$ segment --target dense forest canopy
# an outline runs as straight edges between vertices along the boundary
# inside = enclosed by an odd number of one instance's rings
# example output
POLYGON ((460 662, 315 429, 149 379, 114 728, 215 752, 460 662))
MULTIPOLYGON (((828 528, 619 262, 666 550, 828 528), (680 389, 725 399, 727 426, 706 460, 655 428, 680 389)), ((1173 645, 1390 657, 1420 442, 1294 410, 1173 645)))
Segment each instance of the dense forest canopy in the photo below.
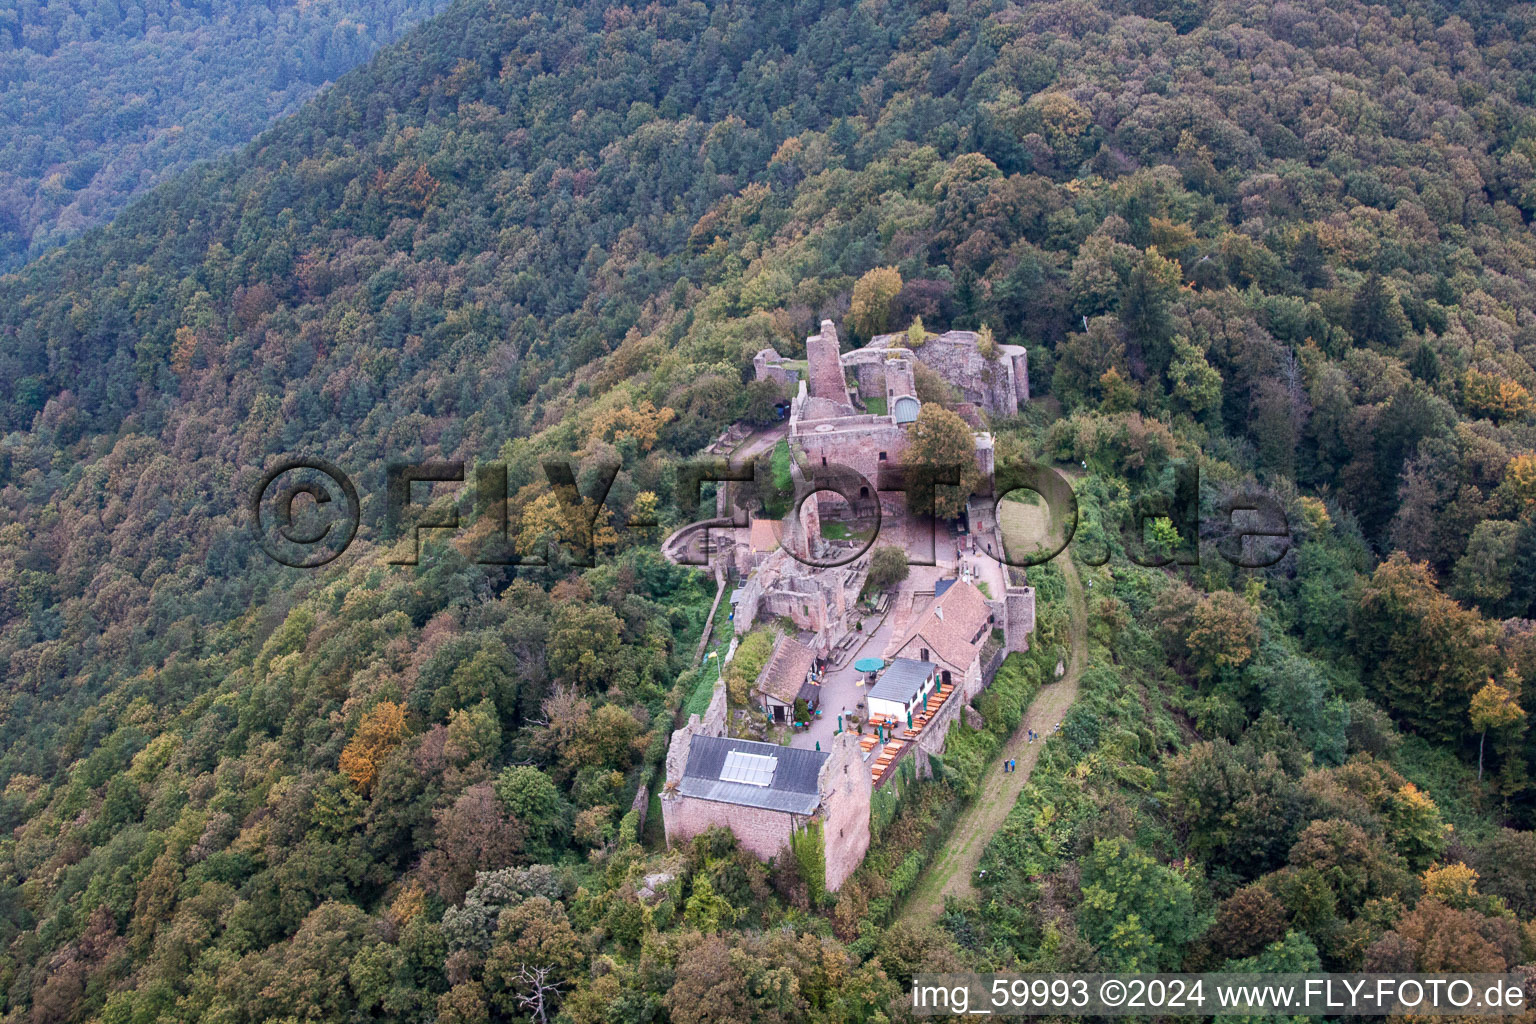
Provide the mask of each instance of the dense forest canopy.
POLYGON ((292 112, 320 86, 362 62, 413 25, 446 6, 446 0, 281 2, 200 2, 24 0, 0 10, 0 270, 7 270, 112 218, 128 200, 201 160, 246 142, 279 117, 292 112))
POLYGON ((1341 2, 753 3, 562 4, 461 0, 266 132, 245 151, 192 169, 127 207, 115 222, 0 278, 0 1005, 9 1020, 533 1019, 538 1001, 570 1021, 901 1020, 901 987, 916 969, 1505 969, 1536 954, 1530 675, 1536 610, 1536 15, 1523 5, 1341 2), (614 528, 598 565, 513 569, 475 564, 483 534, 467 489, 433 491, 467 526, 397 567, 382 505, 388 459, 505 461, 516 543, 534 549, 558 527, 540 459, 570 458, 584 487, 604 460, 623 465, 607 500, 617 516, 678 521, 675 466, 762 403, 749 385, 752 353, 769 344, 792 358, 822 316, 846 323, 980 329, 1029 347, 1034 401, 1021 417, 992 423, 999 453, 1077 466, 1082 546, 1112 554, 1093 580, 1084 689, 988 853, 981 897, 952 904, 937 928, 890 925, 944 830, 1067 641, 1062 575, 1038 569, 1039 641, 978 701, 985 725, 953 730, 936 779, 879 812, 867 864, 835 897, 815 892, 794 860, 765 867, 717 834, 668 853, 631 805, 660 762, 676 712, 712 682, 691 664, 714 587, 658 556, 653 531, 614 528), (1199 459, 1207 521, 1231 492, 1258 489, 1288 509, 1296 543, 1273 567, 1137 567, 1112 543, 1136 493, 1171 486, 1177 463, 1199 459), (300 451, 346 466, 364 498, 360 538, 338 562, 314 572, 276 566, 246 530, 244 498, 269 463, 300 451))

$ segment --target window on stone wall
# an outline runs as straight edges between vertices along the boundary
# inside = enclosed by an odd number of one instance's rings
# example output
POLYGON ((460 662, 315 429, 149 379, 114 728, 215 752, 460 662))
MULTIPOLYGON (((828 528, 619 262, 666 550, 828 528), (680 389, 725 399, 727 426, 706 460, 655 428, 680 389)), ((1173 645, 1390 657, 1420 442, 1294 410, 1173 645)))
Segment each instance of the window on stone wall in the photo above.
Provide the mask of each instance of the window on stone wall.
POLYGON ((878 461, 887 461, 887 452, 881 451, 878 455, 878 461))

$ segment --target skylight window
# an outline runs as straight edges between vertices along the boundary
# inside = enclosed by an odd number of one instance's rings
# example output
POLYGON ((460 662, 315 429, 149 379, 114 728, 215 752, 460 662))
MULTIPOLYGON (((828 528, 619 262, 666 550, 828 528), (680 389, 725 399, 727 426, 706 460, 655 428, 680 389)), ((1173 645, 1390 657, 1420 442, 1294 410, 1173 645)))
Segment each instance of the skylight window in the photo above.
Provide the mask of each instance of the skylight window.
POLYGON ((730 750, 727 754, 720 776, 720 780, 764 787, 771 785, 777 762, 777 757, 730 750))

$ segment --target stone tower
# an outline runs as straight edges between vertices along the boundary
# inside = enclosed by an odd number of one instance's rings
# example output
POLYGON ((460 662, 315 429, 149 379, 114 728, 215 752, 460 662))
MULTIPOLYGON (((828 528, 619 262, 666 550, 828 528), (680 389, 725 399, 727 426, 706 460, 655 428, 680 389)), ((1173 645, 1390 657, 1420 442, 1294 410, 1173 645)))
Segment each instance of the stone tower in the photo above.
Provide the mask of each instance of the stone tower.
POLYGON ((1035 630, 1035 589, 1028 586, 1008 585, 1006 590, 1003 622, 1005 651, 1025 651, 1029 649, 1028 635, 1035 630))
POLYGON ((995 445, 991 433, 979 433, 975 435, 973 443, 976 469, 981 478, 980 489, 982 493, 991 493, 992 483, 995 470, 995 445))
POLYGON ((914 367, 911 358, 894 356, 885 360, 884 369, 888 413, 893 416, 898 424, 914 422, 917 417, 920 405, 916 395, 914 367))
POLYGON ((849 406, 846 382, 841 361, 840 344, 835 324, 830 320, 822 320, 820 333, 807 338, 808 390, 810 397, 825 399, 841 406, 849 406))

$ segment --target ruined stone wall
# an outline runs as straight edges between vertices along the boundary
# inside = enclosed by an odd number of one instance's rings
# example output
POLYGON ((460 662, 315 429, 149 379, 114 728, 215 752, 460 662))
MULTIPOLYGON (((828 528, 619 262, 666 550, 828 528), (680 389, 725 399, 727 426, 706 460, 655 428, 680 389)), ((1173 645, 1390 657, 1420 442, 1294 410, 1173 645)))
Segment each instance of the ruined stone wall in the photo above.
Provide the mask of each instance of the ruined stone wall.
POLYGON ((1010 416, 1018 414, 1019 404, 1012 362, 1006 359, 986 360, 978 355, 980 370, 977 384, 981 390, 983 407, 989 412, 998 415, 1010 416))
POLYGON ((857 390, 861 399, 877 398, 885 394, 885 378, 883 366, 875 362, 865 361, 857 364, 856 368, 857 390))
POLYGON ((825 595, 809 580, 780 580, 764 590, 757 614, 759 618, 790 618, 798 628, 821 635, 827 633, 833 619, 825 595))
MULTIPOLYGON (((1016 360, 1005 355, 991 361, 982 356, 978 348, 978 335, 968 331, 952 331, 930 340, 916 350, 918 359, 959 390, 965 400, 976 404, 991 414, 1016 415, 1019 404, 1019 389, 1015 378, 1016 360)), ((1027 380, 1024 386, 1027 398, 1027 380)))
POLYGON ((787 852, 792 833, 805 819, 794 814, 689 797, 675 797, 662 800, 664 830, 668 847, 685 843, 710 828, 718 826, 730 830, 736 837, 740 847, 765 861, 787 852))
MULTIPOLYGON (((913 352, 916 358, 957 389, 965 400, 994 415, 1013 415, 1030 399, 1027 350, 1019 345, 999 345, 998 358, 990 361, 980 354, 978 333, 969 331, 951 331, 932 337, 913 352)), ((866 348, 850 354, 846 361, 857 364, 860 397, 889 392, 888 382, 883 393, 873 391, 877 374, 868 364, 877 360, 873 352, 885 352, 887 348, 906 344, 903 335, 877 335, 866 348)))
POLYGON ((745 633, 758 620, 782 617, 792 620, 797 628, 816 634, 816 646, 825 648, 839 640, 851 627, 848 621, 853 603, 868 570, 867 557, 851 567, 819 568, 796 561, 789 552, 781 550, 770 555, 735 594, 735 629, 738 634, 745 633))
POLYGON ((1003 624, 1006 651, 1027 651, 1029 647, 1028 637, 1035 630, 1036 622, 1035 589, 1031 587, 1009 585, 1007 589, 1004 612, 997 620, 1003 624))
POLYGON ((851 424, 846 421, 836 421, 836 430, 818 433, 813 429, 796 436, 796 441, 801 447, 813 468, 823 465, 843 465, 855 470, 868 479, 872 498, 878 486, 880 469, 886 462, 899 467, 905 451, 907 440, 905 431, 886 418, 869 416, 869 422, 851 424), (879 458, 880 452, 886 453, 886 461, 879 458))
POLYGON ((963 703, 968 703, 978 695, 983 688, 982 668, 978 650, 977 656, 973 657, 962 673, 958 685, 958 692, 963 698, 963 703))
POLYGON ((643 834, 644 828, 648 813, 649 805, 649 786, 641 784, 637 790, 635 797, 632 801, 631 808, 637 815, 637 834, 643 834))
POLYGON ((703 716, 692 714, 685 725, 673 732, 665 764, 665 780, 674 783, 681 779, 686 765, 692 738, 699 735, 719 737, 726 735, 727 717, 727 694, 723 676, 715 682, 711 698, 703 716))
POLYGON ((727 727, 727 689, 722 675, 713 686, 711 699, 701 720, 700 735, 722 737, 726 735, 727 727))
POLYGON ((668 751, 665 767, 667 781, 674 783, 681 780, 687 763, 692 738, 700 732, 698 715, 691 715, 688 723, 673 732, 668 751))
POLYGON ((1021 407, 1030 400, 1030 391, 1027 350, 1020 346, 1005 346, 1005 357, 1012 362, 1014 386, 1017 404, 1021 407))
POLYGON ((803 417, 805 407, 809 400, 808 387, 806 380, 799 380, 795 386, 795 391, 791 400, 790 419, 790 433, 795 433, 796 423, 803 417))
POLYGON ((888 358, 885 363, 885 373, 886 395, 888 402, 888 411, 895 413, 895 399, 904 396, 916 396, 915 373, 911 360, 906 358, 888 358))
POLYGON ((835 891, 863 860, 870 842, 869 824, 872 784, 870 769, 864 761, 855 734, 844 732, 832 740, 831 755, 822 767, 819 782, 822 804, 825 861, 827 890, 835 891))
POLYGON ((791 389, 798 380, 798 374, 784 366, 782 358, 774 349, 763 349, 754 356, 755 379, 773 381, 791 389))
POLYGON ((822 541, 819 502, 816 497, 812 496, 801 502, 796 520, 799 526, 792 550, 806 560, 820 560, 820 554, 824 546, 822 541))
POLYGON ((842 366, 839 341, 835 324, 830 320, 822 320, 820 333, 807 338, 808 392, 811 397, 826 399, 842 405, 848 405, 846 382, 842 366))
POLYGON ((733 624, 736 635, 743 635, 750 630, 757 616, 764 592, 761 576, 751 576, 738 591, 733 606, 735 613, 733 624))
POLYGON ((975 461, 976 468, 981 477, 981 489, 989 493, 995 470, 995 444, 990 434, 977 434, 974 441, 975 461))

